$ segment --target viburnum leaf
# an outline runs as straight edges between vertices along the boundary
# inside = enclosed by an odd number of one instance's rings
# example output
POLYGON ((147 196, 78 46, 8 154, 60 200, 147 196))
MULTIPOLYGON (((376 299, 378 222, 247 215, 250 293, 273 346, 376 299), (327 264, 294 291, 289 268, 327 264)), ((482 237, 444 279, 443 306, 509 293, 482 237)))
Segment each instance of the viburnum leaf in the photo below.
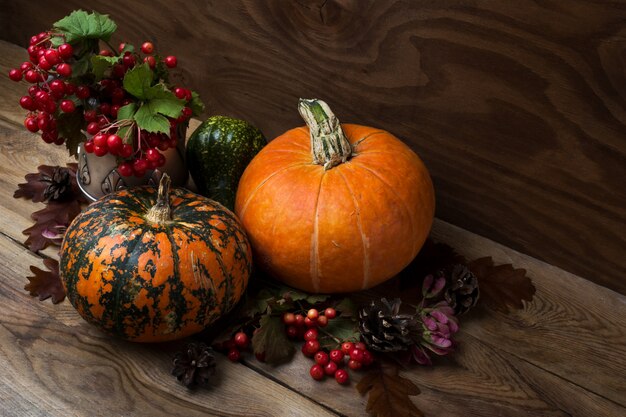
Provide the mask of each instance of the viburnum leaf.
POLYGON ((342 315, 332 320, 329 320, 328 325, 319 333, 318 338, 321 347, 330 350, 338 348, 342 343, 348 341, 357 342, 360 337, 357 322, 346 316, 342 315))
POLYGON ((31 251, 36 252, 43 249, 52 244, 59 244, 56 236, 66 228, 71 222, 81 211, 81 206, 78 200, 60 202, 52 201, 47 204, 45 208, 33 213, 31 217, 35 220, 35 224, 22 232, 29 236, 25 244, 31 251))
POLYGON ((85 141, 86 137, 82 132, 84 121, 80 111, 76 111, 69 113, 61 113, 57 118, 57 126, 59 135, 66 139, 66 146, 71 156, 77 155, 78 146, 81 142, 85 141))
POLYGON ((130 103, 118 109, 117 119, 119 120, 132 119, 137 110, 137 105, 134 103, 130 103))
POLYGON ((91 58, 92 69, 97 81, 101 80, 104 76, 105 72, 114 65, 119 62, 120 58, 119 56, 113 56, 93 55, 91 58))
POLYGON ((199 96, 199 94, 194 91, 193 93, 192 91, 192 98, 190 103, 189 106, 192 110, 194 115, 199 115, 204 111, 205 107, 204 103, 202 101, 199 96))
POLYGON ((28 291, 32 297, 38 296, 40 301, 44 300, 51 297, 53 305, 62 301, 65 297, 65 293, 59 274, 59 262, 53 259, 44 259, 43 263, 48 270, 46 271, 34 266, 30 266, 30 270, 35 275, 27 277, 29 283, 25 285, 24 289, 28 291))
POLYGON ((419 388, 411 381, 399 375, 397 366, 387 363, 383 363, 366 374, 359 382, 356 387, 361 395, 368 393, 368 399, 366 409, 372 416, 379 417, 393 417, 397 416, 412 417, 423 417, 424 415, 413 403, 410 397, 420 394, 419 388))
POLYGON ((260 326, 254 334, 252 338, 252 346, 255 354, 264 354, 266 362, 273 365, 283 363, 291 359, 295 351, 293 344, 286 336, 285 327, 280 317, 267 314, 261 317, 260 322, 260 326))
POLYGON ((167 118, 161 114, 151 105, 152 101, 143 104, 137 111, 134 116, 134 118, 139 128, 148 132, 169 134, 170 128, 170 124, 167 118))
POLYGON ((526 270, 514 268, 511 264, 494 265, 492 257, 485 257, 474 260, 468 264, 468 268, 475 274, 478 279, 481 295, 480 302, 484 302, 487 306, 495 310, 503 312, 507 312, 511 309, 522 309, 524 306, 523 301, 531 302, 536 290, 531 280, 526 274, 526 270))
POLYGON ((138 65, 126 72, 123 81, 123 86, 126 91, 139 99, 143 100, 147 99, 147 92, 150 88, 153 81, 153 73, 147 63, 142 63, 144 64, 138 65))
POLYGON ((117 27, 115 23, 106 15, 102 15, 96 12, 88 13, 82 10, 76 10, 69 15, 58 21, 53 26, 55 30, 65 35, 65 41, 69 43, 74 43, 83 39, 96 39, 109 40, 111 36, 115 31, 117 27))

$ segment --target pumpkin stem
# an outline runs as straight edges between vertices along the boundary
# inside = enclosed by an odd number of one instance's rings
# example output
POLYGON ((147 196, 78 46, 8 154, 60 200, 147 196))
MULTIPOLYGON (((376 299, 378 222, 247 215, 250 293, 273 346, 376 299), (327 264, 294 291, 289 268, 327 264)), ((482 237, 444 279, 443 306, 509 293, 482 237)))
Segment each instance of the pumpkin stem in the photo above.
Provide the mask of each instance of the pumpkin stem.
POLYGON ((343 130, 339 121, 330 108, 324 101, 317 99, 299 99, 298 110, 308 126, 310 131, 311 145, 311 150, 314 164, 323 165, 325 170, 329 169, 342 163, 346 162, 352 153, 351 146, 343 130))
POLYGON ((151 222, 158 223, 164 223, 171 220, 171 211, 169 201, 169 192, 171 181, 169 176, 167 173, 163 173, 160 180, 158 191, 157 200, 154 206, 152 206, 146 215, 146 219, 151 222))

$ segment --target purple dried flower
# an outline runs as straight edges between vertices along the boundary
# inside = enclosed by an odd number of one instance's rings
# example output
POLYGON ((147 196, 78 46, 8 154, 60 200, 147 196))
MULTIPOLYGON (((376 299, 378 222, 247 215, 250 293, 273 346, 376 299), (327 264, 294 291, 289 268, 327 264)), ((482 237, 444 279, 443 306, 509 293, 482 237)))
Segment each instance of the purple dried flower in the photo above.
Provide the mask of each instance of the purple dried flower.
POLYGON ((423 283, 422 292, 424 298, 427 299, 434 298, 440 295, 446 284, 446 277, 442 274, 438 273, 436 278, 432 275, 426 276, 423 283))

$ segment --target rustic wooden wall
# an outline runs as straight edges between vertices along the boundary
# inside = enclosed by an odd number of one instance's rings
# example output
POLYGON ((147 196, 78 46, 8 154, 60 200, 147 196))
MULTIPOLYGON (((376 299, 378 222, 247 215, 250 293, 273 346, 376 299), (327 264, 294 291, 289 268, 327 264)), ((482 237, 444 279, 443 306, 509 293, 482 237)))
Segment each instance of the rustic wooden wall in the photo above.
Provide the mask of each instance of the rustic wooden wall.
POLYGON ((187 83, 200 91, 211 112, 247 118, 271 137, 301 123, 295 107, 298 96, 326 98, 343 120, 389 129, 412 146, 431 169, 438 193, 437 216, 562 267, 626 294, 626 1, 545 0, 416 0, 412 1, 360 0, 292 1, 218 0, 152 1, 50 0, 39 4, 1 0, 0 37, 24 45, 29 37, 77 7, 109 13, 120 26, 118 40, 154 40, 159 50, 178 54, 187 83))

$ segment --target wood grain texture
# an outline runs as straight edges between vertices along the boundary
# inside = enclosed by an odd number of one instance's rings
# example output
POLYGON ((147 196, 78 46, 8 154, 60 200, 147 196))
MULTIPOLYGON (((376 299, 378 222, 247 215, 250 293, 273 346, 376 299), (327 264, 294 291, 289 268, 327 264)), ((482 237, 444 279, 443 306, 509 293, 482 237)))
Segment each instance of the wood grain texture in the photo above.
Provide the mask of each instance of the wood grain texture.
POLYGON ((0 37, 24 45, 32 34, 42 30, 74 8, 94 9, 112 15, 120 27, 118 39, 140 42, 150 37, 161 51, 179 55, 183 81, 202 92, 210 114, 222 114, 245 118, 258 125, 269 138, 302 123, 295 108, 297 97, 321 97, 330 103, 342 120, 388 129, 407 142, 421 155, 432 172, 438 196, 437 216, 626 294, 626 128, 626 76, 623 51, 626 44, 626 10, 625 2, 575 0, 563 1, 413 0, 350 0, 306 1, 287 0, 179 1, 136 1, 131 4, 97 0, 52 0, 33 8, 28 2, 3 2, 3 21, 0 37))

